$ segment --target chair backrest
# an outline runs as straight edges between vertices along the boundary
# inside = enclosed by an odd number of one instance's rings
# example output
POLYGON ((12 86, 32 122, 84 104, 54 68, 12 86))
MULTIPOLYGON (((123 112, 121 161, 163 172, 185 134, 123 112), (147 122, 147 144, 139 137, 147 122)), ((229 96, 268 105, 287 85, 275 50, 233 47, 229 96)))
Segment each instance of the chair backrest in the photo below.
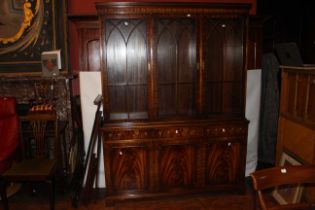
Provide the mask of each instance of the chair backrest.
POLYGON ((58 124, 57 117, 55 111, 48 112, 30 112, 28 115, 23 117, 21 121, 27 125, 21 125, 22 128, 24 128, 23 135, 23 141, 24 157, 28 159, 51 158, 57 159, 58 157, 57 149, 59 144, 58 137, 58 124))
POLYGON ((251 176, 253 184, 253 187, 256 192, 257 197, 259 205, 260 205, 261 209, 266 210, 272 209, 275 210, 285 209, 289 210, 293 209, 297 209, 301 210, 306 209, 315 209, 313 204, 309 204, 305 203, 278 205, 270 207, 268 206, 265 195, 262 191, 268 189, 281 186, 293 185, 295 184, 299 185, 308 184, 315 184, 315 166, 307 166, 303 165, 295 166, 288 165, 290 166, 279 167, 275 167, 259 170, 252 173, 251 176))
POLYGON ((12 97, 0 97, 0 153, 0 174, 1 174, 10 167, 12 163, 17 157, 17 153, 19 142, 19 123, 18 116, 16 110, 16 99, 12 97))
POLYGON ((0 97, 0 118, 3 118, 18 114, 17 113, 16 110, 16 99, 12 97, 0 97))

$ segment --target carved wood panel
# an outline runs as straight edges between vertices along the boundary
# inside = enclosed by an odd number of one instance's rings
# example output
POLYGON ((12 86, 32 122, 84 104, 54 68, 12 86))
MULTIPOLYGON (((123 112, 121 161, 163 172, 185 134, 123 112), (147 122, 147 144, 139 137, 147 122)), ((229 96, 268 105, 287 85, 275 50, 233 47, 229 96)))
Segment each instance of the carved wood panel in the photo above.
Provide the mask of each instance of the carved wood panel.
POLYGON ((185 124, 180 123, 176 124, 171 124, 166 127, 162 124, 158 125, 154 125, 147 127, 140 127, 136 126, 131 128, 125 129, 124 130, 122 126, 118 129, 112 129, 109 124, 103 128, 103 135, 106 140, 134 139, 151 139, 176 138, 180 139, 185 138, 189 139, 194 138, 217 137, 242 136, 247 133, 247 127, 243 123, 227 124, 218 125, 213 123, 208 125, 206 124, 198 124, 201 122, 196 120, 194 125, 189 123, 185 124))

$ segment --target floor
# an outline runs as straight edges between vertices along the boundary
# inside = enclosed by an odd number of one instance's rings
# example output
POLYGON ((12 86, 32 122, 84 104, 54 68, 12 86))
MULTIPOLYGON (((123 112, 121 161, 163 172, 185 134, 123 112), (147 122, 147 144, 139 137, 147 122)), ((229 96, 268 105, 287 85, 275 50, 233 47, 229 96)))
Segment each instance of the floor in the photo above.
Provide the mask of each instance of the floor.
MULTIPOLYGON (((251 183, 248 177, 246 187, 247 185, 246 194, 232 193, 218 193, 204 194, 185 196, 180 196, 168 198, 140 201, 129 201, 118 203, 114 206, 108 208, 105 204, 105 195, 98 198, 91 202, 88 206, 84 206, 83 204, 79 205, 78 210, 248 210, 253 209, 253 192, 251 188, 251 183)), ((48 200, 48 196, 45 192, 45 190, 40 190, 41 192, 35 195, 31 195, 28 187, 23 185, 19 192, 9 198, 9 202, 10 210, 49 210, 48 200)), ((71 201, 71 193, 67 192, 57 192, 56 197, 56 210, 66 210, 73 209, 71 201)), ((0 208, 2 210, 2 205, 0 208)))
MULTIPOLYGON (((56 206, 55 210, 68 210, 72 209, 85 210, 252 210, 254 206, 254 196, 250 177, 246 177, 246 191, 243 195, 237 192, 222 193, 224 192, 192 195, 188 196, 180 196, 168 198, 155 199, 140 201, 128 201, 122 202, 110 207, 105 205, 105 193, 100 193, 88 206, 81 204, 76 208, 73 207, 72 202, 72 194, 70 188, 66 188, 65 190, 60 190, 60 187, 57 187, 56 198, 56 206)), ((10 210, 49 210, 48 200, 48 196, 44 189, 40 186, 37 194, 34 195, 30 193, 30 187, 24 184, 19 191, 9 198, 9 204, 10 210)), ((266 163, 258 162, 257 170, 265 168, 272 167, 273 165, 266 163)), ((0 199, 0 210, 3 210, 2 204, 0 199)), ((270 204, 272 202, 270 198, 270 204)))

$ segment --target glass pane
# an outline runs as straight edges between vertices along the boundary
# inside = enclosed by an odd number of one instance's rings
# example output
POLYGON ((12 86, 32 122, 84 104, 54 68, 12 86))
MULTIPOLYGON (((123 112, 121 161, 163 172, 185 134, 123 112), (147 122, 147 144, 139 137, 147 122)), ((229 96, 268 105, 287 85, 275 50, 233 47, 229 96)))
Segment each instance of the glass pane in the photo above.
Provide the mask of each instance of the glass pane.
POLYGON ((205 72, 206 76, 205 105, 205 112, 208 114, 239 114, 243 112, 242 105, 243 107, 243 102, 241 101, 243 92, 243 84, 242 82, 244 74, 243 67, 243 39, 242 26, 243 22, 238 19, 209 19, 205 21, 204 29, 205 31, 205 40, 204 44, 205 54, 205 72))
POLYGON ((106 61, 106 69, 108 81, 109 93, 110 119, 136 119, 147 118, 147 50, 146 27, 145 20, 129 19, 127 20, 106 20, 105 33, 106 61))
POLYGON ((223 96, 222 113, 241 113, 242 111, 242 91, 242 84, 239 82, 227 82, 223 84, 223 96))
POLYGON ((190 116, 195 114, 195 97, 196 51, 195 24, 193 19, 159 19, 156 24, 156 35, 157 57, 157 72, 158 94, 158 101, 159 115, 160 117, 169 116, 180 116, 178 115, 190 116))

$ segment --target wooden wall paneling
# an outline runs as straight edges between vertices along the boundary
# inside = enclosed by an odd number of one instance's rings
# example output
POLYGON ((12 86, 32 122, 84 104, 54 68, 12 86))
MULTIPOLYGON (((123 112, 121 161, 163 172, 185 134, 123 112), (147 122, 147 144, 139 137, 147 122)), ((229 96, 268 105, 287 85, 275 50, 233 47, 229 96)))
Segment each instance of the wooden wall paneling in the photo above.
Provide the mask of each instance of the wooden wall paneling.
POLYGON ((79 57, 78 59, 79 63, 79 71, 99 71, 100 69, 101 54, 100 51, 100 41, 99 43, 100 35, 100 24, 96 16, 90 16, 86 17, 82 16, 77 16, 71 17, 70 15, 70 20, 74 22, 77 30, 78 35, 79 51, 78 53, 79 57))

